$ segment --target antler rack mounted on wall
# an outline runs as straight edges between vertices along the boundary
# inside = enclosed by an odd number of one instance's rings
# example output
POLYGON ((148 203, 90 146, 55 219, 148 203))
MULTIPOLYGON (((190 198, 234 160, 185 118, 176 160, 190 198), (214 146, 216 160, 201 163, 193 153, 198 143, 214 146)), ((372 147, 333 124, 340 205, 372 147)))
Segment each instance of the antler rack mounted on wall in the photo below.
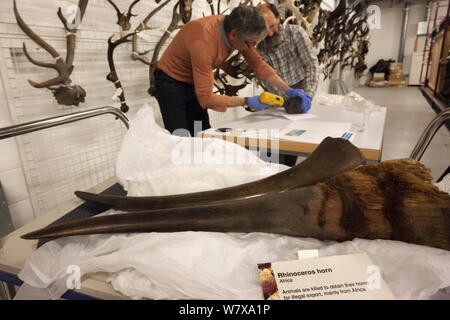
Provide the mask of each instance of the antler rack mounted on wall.
POLYGON ((24 33, 50 54, 54 59, 54 63, 48 63, 37 61, 30 56, 27 50, 25 43, 23 43, 23 50, 25 55, 29 61, 37 66, 54 69, 58 72, 58 76, 47 81, 37 83, 31 80, 28 80, 31 85, 36 88, 47 88, 51 90, 58 103, 66 106, 74 105, 78 106, 80 102, 85 102, 86 91, 80 86, 76 85, 71 85, 71 81, 70 76, 74 68, 73 63, 75 53, 76 33, 85 13, 86 8, 88 4, 88 0, 79 0, 77 13, 72 21, 68 21, 62 14, 61 8, 58 8, 57 14, 63 24, 66 31, 66 40, 67 46, 66 59, 64 60, 56 50, 39 36, 24 22, 17 9, 16 0, 14 0, 14 12, 17 23, 24 33))

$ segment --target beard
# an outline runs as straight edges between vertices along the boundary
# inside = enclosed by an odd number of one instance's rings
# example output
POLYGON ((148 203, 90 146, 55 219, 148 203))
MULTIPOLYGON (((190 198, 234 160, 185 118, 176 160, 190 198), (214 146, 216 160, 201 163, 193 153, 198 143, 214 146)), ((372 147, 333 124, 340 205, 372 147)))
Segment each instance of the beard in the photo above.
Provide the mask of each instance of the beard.
POLYGON ((269 36, 266 37, 263 41, 264 46, 269 49, 279 46, 282 40, 280 32, 275 32, 271 37, 269 36))

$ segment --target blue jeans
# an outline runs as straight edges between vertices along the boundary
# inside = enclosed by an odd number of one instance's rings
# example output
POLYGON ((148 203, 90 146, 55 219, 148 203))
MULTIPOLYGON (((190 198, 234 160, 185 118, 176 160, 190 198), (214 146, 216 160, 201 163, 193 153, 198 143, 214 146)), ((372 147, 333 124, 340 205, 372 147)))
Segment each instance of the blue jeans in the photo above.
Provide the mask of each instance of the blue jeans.
POLYGON ((169 76, 160 69, 156 69, 155 74, 155 96, 159 104, 165 128, 172 133, 176 130, 175 134, 180 135, 186 135, 176 129, 184 129, 189 132, 191 136, 195 136, 194 127, 194 122, 197 122, 195 127, 196 131, 205 130, 211 128, 207 110, 201 107, 196 97, 194 84, 193 85, 176 80, 169 76))

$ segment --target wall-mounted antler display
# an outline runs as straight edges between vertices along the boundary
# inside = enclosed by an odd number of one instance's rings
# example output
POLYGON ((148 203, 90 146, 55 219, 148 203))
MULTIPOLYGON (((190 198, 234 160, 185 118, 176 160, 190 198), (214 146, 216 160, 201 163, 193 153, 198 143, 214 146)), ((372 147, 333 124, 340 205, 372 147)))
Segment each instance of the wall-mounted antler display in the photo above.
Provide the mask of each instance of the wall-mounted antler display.
POLYGON ((106 78, 113 83, 118 90, 116 94, 119 98, 121 106, 120 108, 122 112, 126 112, 129 110, 129 106, 127 105, 123 88, 118 76, 115 66, 114 59, 114 50, 120 45, 127 42, 130 42, 129 38, 135 34, 134 32, 126 35, 115 41, 112 40, 113 36, 108 39, 108 61, 110 72, 106 78))
POLYGON ((128 9, 128 13, 126 14, 120 11, 116 4, 111 0, 107 1, 113 6, 116 11, 118 18, 117 24, 120 26, 120 38, 114 42, 113 39, 114 35, 108 39, 108 63, 110 70, 106 78, 108 80, 112 82, 117 90, 116 95, 120 101, 120 108, 122 112, 127 112, 129 108, 128 104, 127 104, 123 87, 118 76, 114 61, 114 52, 116 48, 122 44, 132 41, 129 39, 136 36, 137 31, 126 34, 124 32, 130 30, 131 26, 130 19, 138 15, 132 14, 132 8, 141 0, 136 0, 131 3, 128 9))
POLYGON ((255 75, 251 68, 245 62, 241 54, 236 53, 217 67, 214 73, 215 82, 215 86, 217 89, 216 93, 223 94, 230 96, 236 96, 239 90, 243 89, 248 85, 255 76, 255 75), (228 77, 235 79, 243 80, 239 85, 232 84, 228 81, 228 77))
POLYGON ((67 46, 66 59, 64 60, 56 50, 33 31, 24 21, 19 14, 15 0, 14 1, 14 12, 16 20, 19 26, 23 31, 27 35, 51 55, 54 59, 54 63, 47 63, 38 61, 32 58, 28 52, 25 43, 23 43, 23 50, 25 55, 29 61, 37 66, 54 69, 58 72, 58 76, 49 80, 43 82, 37 83, 31 80, 28 80, 31 85, 36 88, 47 88, 51 90, 58 103, 64 105, 74 105, 78 106, 80 102, 85 102, 86 91, 80 86, 76 85, 70 85, 71 81, 70 76, 74 68, 73 63, 75 53, 76 33, 83 18, 86 8, 88 4, 88 0, 80 0, 78 6, 78 10, 76 15, 72 21, 68 21, 63 15, 59 7, 57 14, 63 24, 66 31, 66 40, 67 46))
POLYGON ((131 17, 138 16, 134 14, 132 12, 133 7, 141 0, 136 0, 132 2, 128 9, 128 11, 125 15, 125 13, 120 11, 120 10, 115 3, 111 0, 107 0, 114 8, 116 11, 118 18, 117 23, 120 27, 121 31, 121 37, 125 36, 124 35, 124 32, 130 30, 131 26, 130 21, 131 17))
MULTIPOLYGON (((150 61, 148 61, 146 55, 155 49, 148 50, 142 52, 138 51, 138 46, 137 39, 139 33, 148 30, 157 29, 157 27, 151 27, 147 25, 151 18, 172 0, 166 0, 161 4, 149 13, 146 17, 138 26, 135 30, 135 33, 132 38, 132 52, 131 57, 133 60, 137 60, 142 62, 145 64, 150 65, 150 61)), ((157 1, 158 4, 161 1, 157 1)))
POLYGON ((180 10, 179 9, 181 16, 182 14, 182 20, 185 24, 189 22, 192 16, 192 6, 193 0, 183 0, 179 2, 180 10))
POLYGON ((348 67, 353 69, 356 77, 360 77, 367 67, 364 60, 368 50, 369 40, 368 42, 369 32, 366 9, 367 5, 363 2, 357 3, 354 7, 346 8, 345 1, 342 0, 334 11, 328 12, 319 8, 319 18, 313 34, 313 44, 318 48, 321 42, 323 45, 318 55, 319 62, 324 65, 323 71, 325 79, 333 73, 337 65, 341 63, 341 69, 348 67))
POLYGON ((286 0, 286 1, 280 4, 279 7, 283 8, 287 8, 289 10, 294 14, 290 17, 286 17, 285 22, 285 23, 289 21, 290 20, 295 18, 297 22, 297 24, 301 25, 307 32, 310 38, 314 37, 313 36, 313 31, 308 21, 301 12, 300 10, 300 6, 296 6, 295 3, 297 1, 291 0, 286 0))

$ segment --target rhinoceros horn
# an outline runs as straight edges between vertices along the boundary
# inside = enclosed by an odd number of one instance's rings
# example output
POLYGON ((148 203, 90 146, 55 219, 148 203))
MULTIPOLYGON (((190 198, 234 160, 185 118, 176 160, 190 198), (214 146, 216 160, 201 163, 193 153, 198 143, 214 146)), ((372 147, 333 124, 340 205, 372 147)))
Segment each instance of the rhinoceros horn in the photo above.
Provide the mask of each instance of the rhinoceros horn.
POLYGON ((343 172, 351 170, 365 163, 365 160, 360 150, 347 140, 336 138, 327 137, 322 142, 311 154, 308 158, 295 166, 282 172, 260 180, 236 186, 210 191, 176 195, 153 197, 127 197, 107 195, 101 195, 84 192, 76 191, 75 194, 82 199, 88 201, 104 205, 111 208, 127 211, 185 207, 218 201, 224 201, 232 199, 238 199, 265 194, 268 192, 280 191, 312 185, 343 172))
POLYGON ((272 191, 257 197, 232 199, 187 207, 135 212, 90 218, 55 225, 21 236, 26 239, 52 238, 75 235, 102 233, 199 231, 228 232, 265 232, 329 240, 345 241, 355 238, 396 240, 450 250, 450 195, 440 191, 430 183, 431 179, 428 169, 415 160, 409 159, 383 161, 377 164, 362 166, 355 170, 343 173, 311 186, 278 192, 272 191))

